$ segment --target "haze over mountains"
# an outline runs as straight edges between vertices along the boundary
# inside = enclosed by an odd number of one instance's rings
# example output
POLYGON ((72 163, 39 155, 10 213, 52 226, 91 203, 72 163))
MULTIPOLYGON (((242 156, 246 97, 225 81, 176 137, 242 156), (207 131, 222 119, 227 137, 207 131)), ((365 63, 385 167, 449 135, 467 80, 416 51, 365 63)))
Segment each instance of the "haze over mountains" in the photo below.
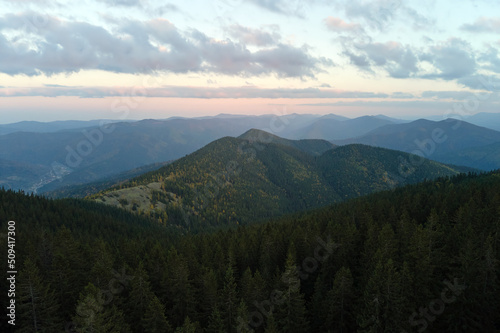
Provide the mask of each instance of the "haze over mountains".
MULTIPOLYGON (((122 122, 103 125, 102 121, 65 121, 49 123, 25 122, 0 126, 0 140, 0 186, 42 193, 70 185, 84 184, 108 178, 138 167, 175 160, 193 152, 211 142, 226 136, 236 137, 252 128, 263 130, 287 139, 323 139, 337 144, 360 143, 415 153, 421 151, 423 156, 437 161, 486 170, 500 168, 500 161, 495 143, 500 142, 500 132, 472 125, 462 121, 439 121, 419 120, 411 122, 383 116, 365 116, 352 119, 335 115, 287 115, 243 116, 222 114, 214 117, 184 118, 122 122), (438 142, 446 137, 445 141, 437 143, 432 137, 440 128, 443 132, 438 142)), ((491 127, 497 126, 498 115, 482 113, 466 118, 474 122, 487 123, 491 127)))

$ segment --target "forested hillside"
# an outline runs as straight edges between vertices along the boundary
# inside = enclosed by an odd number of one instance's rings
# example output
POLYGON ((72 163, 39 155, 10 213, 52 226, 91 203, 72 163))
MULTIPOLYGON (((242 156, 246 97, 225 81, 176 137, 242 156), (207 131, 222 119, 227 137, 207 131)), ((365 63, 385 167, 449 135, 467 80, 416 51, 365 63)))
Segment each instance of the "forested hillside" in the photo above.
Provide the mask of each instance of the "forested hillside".
MULTIPOLYGON (((17 331, 37 331, 57 332, 250 332, 384 332, 493 332, 500 329, 500 292, 498 288, 500 249, 500 172, 481 175, 462 175, 395 189, 352 200, 308 213, 303 213, 264 224, 240 227, 236 230, 179 237, 174 232, 122 211, 93 203, 74 200, 54 201, 0 190, 0 214, 3 218, 1 228, 5 230, 5 217, 16 220, 18 259, 17 331)), ((7 281, 2 278, 1 287, 5 291, 7 281)), ((7 307, 2 297, 2 312, 7 307)))
POLYGON ((158 170, 145 174, 118 186, 89 197, 96 201, 123 208, 157 219, 161 223, 175 224, 194 231, 207 228, 251 223, 298 211, 322 206, 354 197, 442 176, 456 175, 464 168, 452 167, 397 151, 360 145, 349 145, 330 149, 334 146, 323 140, 286 140, 262 131, 252 130, 237 138, 226 137, 215 141, 192 154, 158 170), (419 164, 412 164, 417 159, 419 164))
POLYGON ((500 160, 497 149, 500 141, 500 132, 456 119, 450 118, 445 120, 435 121, 420 119, 409 123, 399 124, 392 124, 380 127, 362 136, 345 140, 336 140, 337 144, 348 144, 357 143, 414 153, 442 163, 453 164, 489 171, 500 168, 500 160))

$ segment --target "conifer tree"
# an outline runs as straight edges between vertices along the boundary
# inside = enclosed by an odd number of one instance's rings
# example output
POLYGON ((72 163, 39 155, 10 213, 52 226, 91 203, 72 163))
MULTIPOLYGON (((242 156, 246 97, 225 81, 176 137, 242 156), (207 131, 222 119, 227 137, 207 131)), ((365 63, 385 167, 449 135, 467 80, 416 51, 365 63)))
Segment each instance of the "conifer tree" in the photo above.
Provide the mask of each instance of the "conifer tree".
POLYGON ((142 261, 141 260, 138 267, 133 274, 133 278, 130 282, 130 292, 125 302, 125 307, 127 316, 130 320, 131 326, 134 331, 138 331, 141 326, 141 319, 144 315, 147 309, 150 307, 151 303, 156 296, 152 293, 147 273, 144 269, 142 261))
POLYGON ((100 289, 105 290, 109 289, 110 281, 114 278, 113 273, 113 258, 107 247, 106 243, 103 239, 99 239, 93 244, 92 249, 94 253, 94 261, 93 266, 90 272, 90 280, 96 287, 100 289))
POLYGON ((276 318, 279 325, 284 332, 304 332, 309 330, 309 323, 306 314, 304 295, 301 292, 300 287, 301 283, 296 266, 293 243, 290 244, 288 255, 285 267, 285 271, 282 276, 282 281, 280 290, 283 292, 281 301, 276 306, 276 318))
POLYGON ((215 306, 210 316, 208 325, 206 331, 210 333, 219 333, 226 332, 226 326, 222 318, 221 313, 219 310, 217 306, 215 306))
POLYGON ((237 302, 238 298, 237 293, 237 287, 234 276, 233 269, 230 263, 225 274, 223 288, 221 292, 221 302, 220 300, 222 319, 224 320, 225 326, 227 332, 234 332, 236 325, 236 319, 238 303, 237 302))
POLYGON ((184 321, 183 325, 179 327, 175 330, 175 333, 196 333, 199 328, 199 326, 197 322, 193 323, 190 319, 189 316, 187 316, 184 321))
POLYGON ((162 294, 166 296, 162 300, 166 305, 167 318, 171 318, 173 325, 181 326, 183 318, 190 315, 193 316, 195 307, 194 293, 187 263, 183 256, 178 254, 176 249, 172 249, 168 252, 167 259, 167 264, 166 268, 165 279, 161 286, 163 290, 162 294))
POLYGON ((89 283, 80 295, 76 308, 76 313, 73 317, 73 321, 77 332, 82 333, 96 332, 97 333, 126 333, 131 332, 129 325, 126 322, 123 312, 117 308, 114 304, 106 302, 103 297, 102 291, 96 287, 91 283, 89 283))
POLYGON ((249 314, 247 306, 245 302, 241 298, 237 311, 237 318, 236 331, 239 333, 248 333, 254 331, 247 325, 240 325, 239 322, 240 318, 244 320, 245 321, 249 318, 249 314))
POLYGON ((263 332, 268 333, 279 333, 280 331, 277 326, 277 324, 275 320, 274 315, 272 312, 267 319, 266 324, 265 331, 263 332))
POLYGON ((19 327, 18 332, 51 332, 61 330, 63 326, 59 316, 59 305, 48 285, 42 282, 38 268, 32 260, 29 258, 26 259, 20 272, 17 286, 19 295, 18 315, 17 327, 19 327))
POLYGON ((218 299, 218 289, 217 278, 216 274, 212 268, 206 270, 204 274, 203 273, 201 277, 200 290, 200 296, 198 304, 201 318, 202 325, 208 323, 209 318, 212 314, 213 310, 217 305, 218 299))
POLYGON ((144 331, 150 333, 168 333, 173 331, 165 315, 165 307, 161 304, 159 300, 156 296, 152 294, 151 300, 143 316, 141 321, 141 325, 144 331))
POLYGON ((335 275, 332 288, 327 295, 327 302, 328 314, 325 327, 336 332, 348 332, 352 329, 352 325, 354 316, 353 309, 353 303, 354 299, 353 290, 353 278, 350 269, 343 266, 335 275))
POLYGON ((90 263, 82 258, 81 251, 79 244, 74 238, 70 230, 63 225, 56 233, 54 239, 54 255, 50 275, 51 282, 61 306, 62 316, 69 315, 75 304, 78 299, 78 289, 86 284, 81 285, 88 273, 83 271, 82 267, 90 263))

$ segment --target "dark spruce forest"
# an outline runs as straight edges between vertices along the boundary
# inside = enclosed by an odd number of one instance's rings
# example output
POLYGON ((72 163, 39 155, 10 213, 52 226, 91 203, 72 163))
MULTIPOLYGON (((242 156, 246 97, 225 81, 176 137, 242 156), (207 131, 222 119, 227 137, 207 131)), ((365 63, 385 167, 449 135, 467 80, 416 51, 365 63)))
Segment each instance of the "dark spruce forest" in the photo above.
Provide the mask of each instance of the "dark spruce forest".
MULTIPOLYGON (((177 228, 118 208, 78 199, 52 199, 6 190, 0 191, 0 214, 17 221, 18 257, 17 303, 18 315, 16 332, 232 332, 419 332, 494 332, 500 325, 500 313, 498 281, 500 252, 500 173, 491 172, 444 177, 373 194, 311 211, 229 229, 187 235, 177 228)), ((1 279, 0 286, 4 291, 8 288, 6 279, 1 279)), ((5 317, 6 301, 2 297, 2 312, 5 317)), ((2 332, 10 329, 2 321, 2 332)))
MULTIPOLYGON (((320 118, 296 114, 282 131, 269 131, 270 117, 234 117, 223 115, 214 118, 114 123, 115 128, 78 167, 53 168, 66 163, 58 146, 67 140, 98 139, 95 123, 17 124, 2 129, 0 211, 2 233, 10 220, 16 221, 16 327, 1 321, 0 332, 385 332, 495 332, 500 330, 500 160, 496 158, 500 132, 457 120, 407 122, 380 116, 351 119, 331 115, 320 118), (30 154, 17 154, 35 141, 40 145, 30 154), (335 131, 344 121, 348 132, 335 131), (29 127, 21 137, 19 126, 29 127), (198 129, 198 141, 189 139, 198 129), (12 177, 18 171, 25 172, 25 176, 12 177), (228 134, 218 128, 231 129, 228 134)), ((9 299, 1 297, 1 316, 7 319, 9 299)), ((0 290, 9 290, 10 282, 1 278, 0 290)), ((7 237, 0 238, 1 248, 7 248, 7 237)))

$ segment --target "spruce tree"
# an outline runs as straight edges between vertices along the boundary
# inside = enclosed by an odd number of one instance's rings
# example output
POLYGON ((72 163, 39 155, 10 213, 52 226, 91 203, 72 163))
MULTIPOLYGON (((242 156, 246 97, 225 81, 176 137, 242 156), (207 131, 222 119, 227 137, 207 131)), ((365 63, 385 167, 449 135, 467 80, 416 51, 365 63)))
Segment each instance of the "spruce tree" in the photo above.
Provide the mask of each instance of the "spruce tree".
POLYGON ((292 243, 289 248, 288 256, 286 262, 285 271, 282 275, 282 282, 279 290, 282 292, 282 297, 276 306, 276 318, 279 325, 284 332, 305 332, 309 330, 309 325, 305 303, 304 296, 301 292, 300 288, 301 282, 295 262, 294 248, 292 243))
POLYGON ((144 315, 146 311, 150 306, 152 301, 156 296, 152 293, 147 273, 144 269, 142 261, 141 260, 138 267, 133 274, 133 278, 130 282, 130 292, 125 302, 125 307, 127 316, 130 320, 133 330, 136 331, 141 327, 141 319, 144 315))
POLYGON ((227 332, 234 332, 236 325, 236 319, 238 303, 237 302, 238 298, 237 293, 237 287, 234 276, 232 265, 230 264, 227 269, 225 275, 223 288, 221 292, 221 302, 220 300, 222 318, 225 324, 225 328, 227 332))
POLYGON ((27 257, 20 272, 17 286, 19 295, 18 316, 17 332, 50 332, 62 330, 63 324, 59 314, 59 305, 53 291, 51 291, 48 284, 42 282, 38 268, 30 258, 27 257))
POLYGON ((106 301, 103 297, 103 292, 91 283, 89 283, 80 295, 76 308, 76 313, 73 317, 73 322, 78 333, 87 333, 91 332, 102 333, 126 333, 131 332, 129 325, 125 322, 125 317, 122 311, 117 308, 114 304, 108 303, 106 301))
POLYGON ((215 306, 210 316, 206 332, 213 333, 221 333, 226 332, 226 325, 217 306, 215 306))
POLYGON ((154 294, 151 294, 151 300, 143 316, 141 321, 141 325, 144 331, 150 333, 168 333, 173 331, 165 315, 165 308, 154 294))
POLYGON ((335 275, 332 288, 327 295, 327 300, 328 316, 325 324, 326 328, 338 332, 348 332, 353 329, 352 325, 354 316, 353 309, 354 296, 353 292, 353 278, 350 269, 343 266, 335 275))

